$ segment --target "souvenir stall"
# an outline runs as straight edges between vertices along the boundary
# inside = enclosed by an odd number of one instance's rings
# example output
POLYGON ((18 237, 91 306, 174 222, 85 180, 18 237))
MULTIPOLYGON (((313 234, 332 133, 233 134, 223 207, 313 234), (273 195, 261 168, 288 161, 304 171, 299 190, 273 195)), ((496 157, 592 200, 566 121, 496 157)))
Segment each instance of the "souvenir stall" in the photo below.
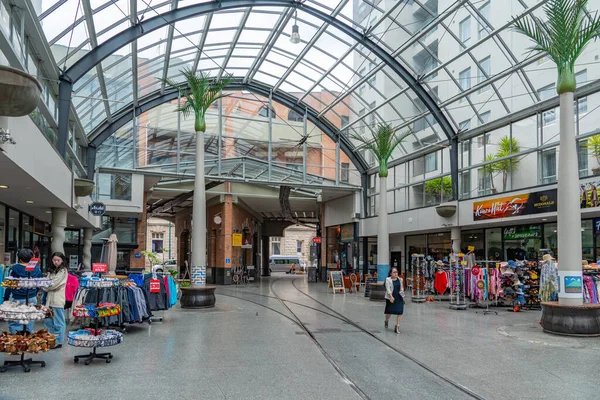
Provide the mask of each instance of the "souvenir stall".
POLYGON ((588 264, 587 262, 584 262, 583 267, 583 288, 584 302, 590 304, 596 304, 600 303, 600 268, 597 263, 588 264))

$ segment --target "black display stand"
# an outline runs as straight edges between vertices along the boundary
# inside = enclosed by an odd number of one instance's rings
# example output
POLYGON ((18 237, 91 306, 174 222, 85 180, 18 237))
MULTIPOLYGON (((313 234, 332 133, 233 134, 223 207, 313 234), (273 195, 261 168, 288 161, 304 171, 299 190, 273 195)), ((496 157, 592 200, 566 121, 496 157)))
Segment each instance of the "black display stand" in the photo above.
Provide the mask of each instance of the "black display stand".
MULTIPOLYGON (((43 361, 35 361, 31 358, 25 358, 24 352, 21 356, 20 360, 10 361, 4 361, 3 367, 0 367, 0 373, 4 373, 10 368, 14 367, 21 366, 26 373, 30 372, 30 366, 39 364, 43 369, 47 364, 43 361)), ((26 300, 25 305, 28 305, 29 295, 30 288, 26 288, 26 300)), ((27 324, 23 324, 23 334, 26 335, 27 329, 27 324)), ((30 279, 32 274, 29 271, 27 278, 30 279)))
MULTIPOLYGON (((105 353, 96 353, 96 347, 94 347, 92 352, 86 355, 80 355, 74 356, 74 362, 77 363, 82 359, 84 359, 84 364, 89 365, 93 359, 103 359, 106 363, 110 363, 113 356, 111 352, 105 353)), ((98 337, 98 331, 100 323, 100 317, 96 317, 94 325, 94 335, 98 337)), ((100 299, 100 287, 96 287, 96 307, 100 306, 99 305, 100 299)), ((101 277, 101 274, 98 275, 101 277)))

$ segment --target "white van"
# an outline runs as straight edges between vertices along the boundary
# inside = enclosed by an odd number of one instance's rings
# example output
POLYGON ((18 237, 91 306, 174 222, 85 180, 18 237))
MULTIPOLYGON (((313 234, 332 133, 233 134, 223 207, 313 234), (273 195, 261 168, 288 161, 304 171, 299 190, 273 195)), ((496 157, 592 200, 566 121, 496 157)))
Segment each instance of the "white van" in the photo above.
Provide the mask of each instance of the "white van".
POLYGON ((296 264, 295 265, 296 270, 305 270, 305 265, 303 261, 297 256, 274 255, 269 258, 269 264, 270 272, 288 272, 290 269, 292 264, 296 264))

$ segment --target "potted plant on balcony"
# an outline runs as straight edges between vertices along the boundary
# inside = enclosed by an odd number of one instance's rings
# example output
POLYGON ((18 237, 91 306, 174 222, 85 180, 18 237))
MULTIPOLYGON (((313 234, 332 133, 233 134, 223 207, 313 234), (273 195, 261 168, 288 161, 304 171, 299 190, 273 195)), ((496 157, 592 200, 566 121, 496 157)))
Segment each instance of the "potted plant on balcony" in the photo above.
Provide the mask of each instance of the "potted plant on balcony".
POLYGON ((450 175, 430 180, 425 183, 425 190, 426 194, 433 196, 440 199, 440 201, 447 200, 451 199, 452 195, 452 181, 450 175), (443 199, 441 198, 443 194, 443 199))
MULTIPOLYGON (((494 168, 495 172, 501 172, 503 175, 503 193, 507 190, 508 177, 510 173, 518 168, 519 160, 516 156, 512 158, 506 158, 494 163, 494 168)), ((498 159, 508 157, 512 154, 518 153, 520 150, 519 144, 516 138, 509 138, 509 136, 504 136, 499 140, 498 149, 494 157, 498 159)))
POLYGON ((592 168, 593 175, 600 175, 600 135, 595 135, 589 138, 588 138, 586 142, 583 146, 589 153, 591 155, 597 160, 598 166, 592 168))

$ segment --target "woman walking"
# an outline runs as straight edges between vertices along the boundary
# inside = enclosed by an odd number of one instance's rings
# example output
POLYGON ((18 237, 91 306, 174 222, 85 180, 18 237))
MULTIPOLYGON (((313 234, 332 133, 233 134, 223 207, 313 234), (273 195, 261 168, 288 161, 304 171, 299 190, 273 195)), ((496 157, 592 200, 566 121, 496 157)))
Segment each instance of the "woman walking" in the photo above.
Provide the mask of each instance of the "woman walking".
POLYGON ((386 301, 385 314, 385 328, 388 328, 388 322, 392 314, 397 316, 395 329, 395 333, 399 335, 399 326, 402 319, 404 306, 404 298, 405 294, 403 288, 403 283, 402 278, 399 278, 398 273, 398 269, 393 266, 390 272, 391 276, 386 278, 385 285, 386 292, 385 297, 386 301))
POLYGON ((51 258, 52 263, 49 269, 48 277, 52 282, 51 286, 42 289, 47 292, 47 296, 45 305, 53 310, 54 314, 53 319, 44 319, 44 324, 49 332, 56 335, 56 345, 53 349, 61 348, 64 342, 64 335, 66 326, 64 310, 66 300, 65 297, 66 286, 68 277, 67 264, 67 260, 64 254, 56 251, 51 258))

